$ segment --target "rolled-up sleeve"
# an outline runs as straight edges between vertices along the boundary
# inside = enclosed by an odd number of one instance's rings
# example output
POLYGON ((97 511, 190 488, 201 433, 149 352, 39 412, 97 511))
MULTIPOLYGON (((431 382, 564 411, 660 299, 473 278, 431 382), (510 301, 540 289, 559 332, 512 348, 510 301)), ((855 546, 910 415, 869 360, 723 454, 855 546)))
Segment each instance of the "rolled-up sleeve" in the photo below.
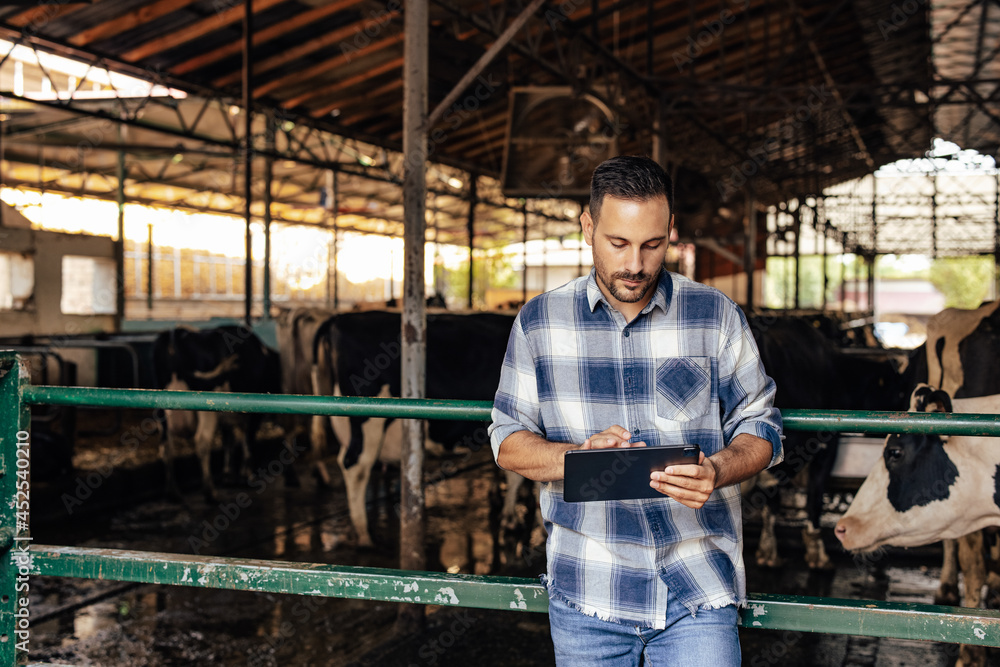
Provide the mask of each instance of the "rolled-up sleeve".
POLYGON ((527 430, 538 435, 543 435, 537 386, 534 359, 529 342, 522 327, 520 313, 512 327, 491 415, 492 422, 488 429, 495 461, 498 457, 501 443, 510 435, 518 431, 527 430))
POLYGON ((746 433, 769 441, 772 446, 772 456, 768 468, 783 461, 782 431, 782 420, 780 412, 773 405, 776 388, 773 380, 766 374, 755 342, 748 324, 741 310, 733 303, 723 321, 722 349, 719 354, 720 387, 719 395, 724 441, 727 445, 737 434, 746 433))

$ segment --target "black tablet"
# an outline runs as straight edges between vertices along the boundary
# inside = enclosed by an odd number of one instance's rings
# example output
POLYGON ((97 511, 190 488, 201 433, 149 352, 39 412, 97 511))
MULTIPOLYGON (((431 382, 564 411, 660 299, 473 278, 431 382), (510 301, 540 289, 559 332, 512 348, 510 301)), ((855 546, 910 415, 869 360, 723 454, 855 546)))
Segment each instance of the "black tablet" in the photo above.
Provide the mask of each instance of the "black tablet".
POLYGON ((700 450, 698 445, 568 450, 564 456, 564 499, 569 502, 598 501, 633 499, 664 498, 663 494, 650 487, 650 474, 655 470, 662 470, 669 465, 684 464, 697 464, 700 450))

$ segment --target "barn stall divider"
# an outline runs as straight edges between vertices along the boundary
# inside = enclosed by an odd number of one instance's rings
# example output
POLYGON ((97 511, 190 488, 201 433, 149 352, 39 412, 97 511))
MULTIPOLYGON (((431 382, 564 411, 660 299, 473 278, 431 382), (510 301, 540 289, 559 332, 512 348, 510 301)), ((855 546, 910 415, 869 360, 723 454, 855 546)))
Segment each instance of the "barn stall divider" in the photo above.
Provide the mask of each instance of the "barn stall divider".
MULTIPOLYGON (((488 421, 491 404, 477 401, 359 398, 40 386, 29 385, 26 369, 14 352, 0 352, 0 549, 7 557, 0 558, 0 666, 14 665, 31 629, 26 584, 31 576, 51 576, 464 607, 547 613, 548 595, 537 579, 408 571, 392 569, 32 544, 29 532, 30 405, 45 405, 364 416, 488 421)), ((742 627, 921 640, 1000 647, 1000 611, 907 603, 750 593, 747 607, 741 611, 742 627)), ((897 432, 1000 436, 1000 417, 995 415, 787 410, 783 414, 787 429, 810 431, 897 432)))

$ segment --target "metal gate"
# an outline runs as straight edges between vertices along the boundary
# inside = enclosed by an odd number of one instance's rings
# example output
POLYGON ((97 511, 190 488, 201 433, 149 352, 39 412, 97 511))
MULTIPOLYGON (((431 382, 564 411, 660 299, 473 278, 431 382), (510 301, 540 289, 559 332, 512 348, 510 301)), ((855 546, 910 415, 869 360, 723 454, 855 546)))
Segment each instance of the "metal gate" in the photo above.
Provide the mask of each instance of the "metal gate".
MULTIPOLYGON (((31 618, 27 593, 31 576, 55 576, 211 588, 547 613, 548 595, 537 579, 465 575, 305 563, 30 544, 30 457, 29 406, 42 405, 253 412, 489 421, 491 404, 485 402, 275 395, 37 386, 28 384, 26 370, 15 353, 0 351, 0 548, 10 557, 0 559, 0 666, 15 665, 29 644, 31 618)), ((1000 611, 905 603, 749 593, 747 607, 741 611, 742 627, 925 640, 1000 647, 1000 611)), ((921 432, 943 434, 1000 436, 1000 417, 989 415, 787 410, 783 414, 786 428, 793 430, 863 432, 921 432)))

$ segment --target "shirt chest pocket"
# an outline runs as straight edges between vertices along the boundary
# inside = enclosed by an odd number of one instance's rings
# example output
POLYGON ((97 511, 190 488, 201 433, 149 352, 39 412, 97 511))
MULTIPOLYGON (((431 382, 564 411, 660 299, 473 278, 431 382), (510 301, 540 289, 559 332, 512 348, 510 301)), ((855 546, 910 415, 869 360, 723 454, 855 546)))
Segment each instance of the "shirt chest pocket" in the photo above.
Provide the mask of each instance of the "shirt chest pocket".
POLYGON ((668 359, 659 364, 656 371, 656 408, 659 417, 677 421, 687 421, 704 416, 709 412, 711 404, 711 357, 677 357, 668 359))

